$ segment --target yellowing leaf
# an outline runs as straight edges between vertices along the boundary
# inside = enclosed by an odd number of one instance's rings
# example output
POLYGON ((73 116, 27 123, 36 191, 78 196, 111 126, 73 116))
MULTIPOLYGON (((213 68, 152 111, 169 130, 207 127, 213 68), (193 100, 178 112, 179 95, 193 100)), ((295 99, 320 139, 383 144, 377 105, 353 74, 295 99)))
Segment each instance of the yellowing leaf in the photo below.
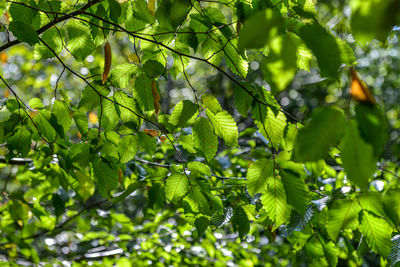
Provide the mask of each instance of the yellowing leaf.
POLYGON ((374 105, 378 104, 377 103, 374 97, 368 88, 365 84, 359 77, 357 73, 353 67, 350 70, 352 77, 351 85, 350 90, 350 94, 353 99, 359 102, 365 102, 374 105))
POLYGON ((148 8, 150 12, 154 17, 155 14, 155 0, 148 0, 148 8))
POLYGON ((93 124, 97 123, 98 122, 98 118, 96 114, 97 113, 91 112, 89 114, 89 122, 93 124))
POLYGON ((4 64, 7 62, 7 58, 8 58, 6 53, 5 52, 1 52, 0 55, 0 61, 3 65, 4 64))
POLYGON ((138 64, 140 61, 140 59, 136 53, 130 53, 128 56, 128 60, 132 63, 138 64))

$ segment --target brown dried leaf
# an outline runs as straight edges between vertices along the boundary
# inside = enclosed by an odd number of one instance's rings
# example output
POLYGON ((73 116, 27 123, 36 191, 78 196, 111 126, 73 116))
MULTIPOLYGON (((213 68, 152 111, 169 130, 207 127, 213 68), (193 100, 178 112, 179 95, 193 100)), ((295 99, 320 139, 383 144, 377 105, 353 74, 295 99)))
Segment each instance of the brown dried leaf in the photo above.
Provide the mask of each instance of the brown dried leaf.
POLYGON ((153 97, 153 102, 155 110, 156 115, 158 115, 160 110, 160 106, 159 102, 161 98, 158 92, 155 80, 152 80, 151 85, 153 97))
POLYGON ((144 129, 143 131, 148 135, 152 137, 155 137, 159 135, 159 132, 157 130, 151 129, 144 129))
POLYGON ((161 137, 159 138, 161 142, 165 142, 166 138, 166 136, 165 135, 161 135, 163 136, 159 136, 161 137))
POLYGON ((104 65, 104 69, 102 77, 102 82, 104 85, 106 81, 109 74, 111 68, 111 64, 112 56, 110 44, 107 41, 104 47, 104 56, 105 60, 104 65))

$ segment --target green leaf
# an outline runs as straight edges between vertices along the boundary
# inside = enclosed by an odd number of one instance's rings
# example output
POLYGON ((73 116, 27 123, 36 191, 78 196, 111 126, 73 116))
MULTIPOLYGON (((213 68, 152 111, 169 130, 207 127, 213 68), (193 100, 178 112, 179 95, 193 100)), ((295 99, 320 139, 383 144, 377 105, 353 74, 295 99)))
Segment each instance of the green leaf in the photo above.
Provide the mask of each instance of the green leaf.
POLYGON ((288 124, 284 141, 284 148, 288 151, 292 151, 294 147, 295 143, 295 140, 299 131, 296 124, 288 124))
POLYGON ((280 179, 276 177, 272 177, 269 182, 267 189, 262 192, 261 201, 266 212, 270 220, 274 221, 274 229, 278 228, 278 227, 286 222, 290 215, 291 209, 286 200, 286 196, 285 192, 284 187, 280 179))
POLYGON ((136 15, 138 14, 133 8, 134 5, 136 5, 135 1, 131 1, 124 3, 122 7, 122 11, 126 13, 125 28, 130 31, 136 31, 144 29, 146 25, 146 22, 137 18, 136 15))
POLYGON ((310 201, 309 192, 307 187, 304 181, 301 177, 290 171, 282 171, 281 175, 282 182, 284 186, 286 194, 288 204, 289 204, 297 211, 303 215, 307 210, 308 205, 310 201))
POLYGON ((120 17, 121 13, 121 5, 115 0, 108 0, 109 7, 110 13, 110 18, 113 22, 118 23, 118 18, 120 17))
POLYGON ((114 100, 118 103, 122 105, 123 106, 118 106, 118 109, 120 117, 123 122, 132 122, 137 126, 139 126, 140 122, 140 118, 136 115, 135 116, 134 112, 138 113, 136 109, 136 104, 134 99, 133 98, 128 96, 125 92, 121 91, 118 91, 114 93, 114 100))
POLYGON ((52 205, 53 205, 56 217, 58 217, 64 213, 65 211, 65 200, 61 198, 61 196, 60 195, 55 193, 56 194, 52 194, 52 205))
POLYGON ((288 241, 291 243, 294 250, 297 251, 301 250, 305 245, 312 235, 311 231, 303 232, 295 231, 288 237, 288 241))
POLYGON ((218 146, 218 138, 213 132, 211 124, 206 118, 200 116, 195 122, 193 126, 193 139, 195 147, 203 154, 208 162, 212 160, 217 152, 218 146))
POLYGON ((272 39, 269 46, 270 48, 270 52, 269 54, 262 63, 264 76, 267 81, 271 84, 272 91, 274 94, 279 92, 285 89, 291 82, 295 75, 297 71, 297 54, 296 56, 297 49, 296 44, 292 40, 289 34, 284 34, 276 37, 272 39))
POLYGON ((93 108, 101 105, 101 102, 99 94, 106 96, 108 95, 108 89, 105 89, 101 87, 99 87, 95 85, 94 89, 90 86, 86 86, 82 92, 81 95, 81 100, 79 101, 78 108, 85 111, 91 111, 93 108))
POLYGON ((9 14, 10 14, 13 21, 25 23, 27 25, 31 25, 36 12, 32 9, 28 7, 24 6, 20 4, 15 3, 11 3, 10 7, 9 8, 9 14))
POLYGON ((370 251, 370 250, 367 243, 366 244, 365 237, 363 236, 361 236, 357 249, 357 255, 360 257, 364 256, 364 255, 370 251))
POLYGON ((222 35, 220 38, 224 47, 223 52, 224 50, 224 55, 227 66, 229 67, 232 72, 244 78, 246 78, 248 70, 248 62, 242 58, 242 57, 238 52, 236 48, 237 46, 237 41, 236 39, 230 40, 225 39, 222 35))
POLYGON ((15 150, 20 153, 22 157, 23 157, 27 156, 31 148, 31 133, 24 127, 18 127, 14 132, 14 134, 7 139, 7 147, 9 151, 11 151, 15 150))
POLYGON ((33 117, 33 121, 34 121, 41 135, 49 142, 54 142, 56 138, 56 132, 52 125, 51 125, 49 121, 50 117, 49 111, 41 110, 33 117))
POLYGON ((270 179, 272 179, 274 170, 274 164, 272 160, 264 159, 259 159, 252 164, 248 169, 247 174, 247 189, 250 195, 254 197, 255 193, 262 193, 267 190, 267 187, 270 179))
POLYGON ((311 206, 310 205, 304 215, 301 214, 295 211, 291 213, 290 224, 288 225, 288 229, 290 234, 293 234, 294 231, 303 231, 306 227, 310 221, 313 217, 314 213, 314 208, 311 206))
POLYGON ((133 64, 129 63, 121 63, 123 64, 119 64, 112 68, 111 75, 111 80, 114 85, 120 88, 127 88, 129 84, 130 79, 131 79, 133 74, 135 74, 137 70, 137 66, 133 64))
POLYGON ((151 156, 155 153, 156 149, 156 139, 150 136, 143 132, 139 132, 138 134, 139 140, 139 146, 142 148, 151 156))
POLYGON ((155 60, 149 60, 145 62, 142 68, 143 68, 144 72, 151 78, 153 78, 157 77, 161 75, 165 72, 165 67, 159 62, 155 60))
POLYGON ((242 240, 246 236, 250 229, 250 223, 246 213, 242 207, 240 206, 234 208, 234 212, 232 217, 231 219, 234 229, 234 230, 239 232, 239 236, 242 240))
MULTIPOLYGON (((54 19, 58 16, 55 14, 51 14, 50 12, 60 12, 61 10, 61 1, 57 0, 51 0, 47 1, 38 1, 38 6, 35 7, 37 7, 41 10, 49 12, 45 15, 50 19, 54 19)), ((32 1, 30 1, 30 5, 32 5, 32 1)), ((39 12, 38 16, 40 14, 39 12)))
POLYGON ((387 121, 381 109, 377 106, 373 106, 361 103, 355 107, 356 119, 360 135, 367 143, 371 144, 374 149, 374 156, 380 156, 385 146, 385 144, 388 138, 387 121))
POLYGON ((175 105, 174 109, 171 114, 169 121, 172 125, 180 127, 184 127, 188 125, 188 122, 192 120, 197 113, 198 107, 197 105, 192 102, 188 100, 184 100, 179 102, 175 105))
POLYGON ((193 161, 188 163, 188 169, 192 172, 198 175, 204 174, 203 175, 211 176, 211 171, 209 166, 203 163, 197 161, 193 161))
POLYGON ((238 49, 241 50, 243 49, 260 48, 264 47, 269 41, 280 33, 284 28, 284 21, 280 13, 272 9, 268 8, 255 14, 255 15, 249 18, 244 24, 242 29, 239 34, 238 49))
POLYGON ((99 123, 100 123, 102 128, 103 128, 107 131, 112 130, 118 124, 119 120, 119 118, 115 108, 115 104, 112 102, 106 99, 102 99, 102 105, 100 110, 100 107, 98 113, 99 119, 99 123))
POLYGON ((207 94, 203 94, 201 97, 201 100, 203 104, 207 109, 211 110, 212 113, 216 114, 221 111, 222 111, 222 108, 217 99, 215 96, 207 94))
POLYGON ((167 178, 168 174, 169 174, 169 170, 165 168, 156 168, 149 171, 148 174, 147 178, 151 180, 153 183, 160 182, 166 178, 167 178))
POLYGON ((392 247, 390 253, 388 257, 390 259, 391 265, 392 266, 396 266, 397 264, 400 260, 400 235, 396 235, 392 240, 392 247))
POLYGON ((165 190, 165 194, 168 200, 175 202, 179 200, 188 192, 189 188, 189 183, 188 179, 184 173, 176 173, 171 175, 167 178, 165 190))
POLYGON ((78 110, 74 112, 73 118, 78 129, 81 134, 84 135, 88 132, 88 122, 86 114, 83 112, 78 110))
POLYGON ((170 9, 170 19, 173 29, 175 29, 184 22, 185 19, 187 15, 191 8, 191 4, 189 1, 183 0, 175 0, 171 6, 170 9))
POLYGON ((194 223, 197 230, 199 236, 203 234, 206 230, 210 224, 209 218, 202 216, 198 218, 197 218, 194 223))
MULTIPOLYGON (((109 141, 107 137, 110 135, 105 133, 105 137, 103 140, 103 145, 101 149, 100 153, 103 158, 105 158, 114 162, 118 161, 120 157, 119 158, 118 150, 116 146, 113 142, 109 141)), ((113 132, 109 132, 110 134, 113 132)))
POLYGON ((363 193, 359 193, 358 197, 357 197, 361 207, 365 210, 370 212, 375 215, 379 217, 387 217, 384 210, 383 205, 381 198, 381 193, 377 192, 365 192, 363 193))
POLYGON ((394 225, 399 225, 400 221, 400 201, 398 201, 400 198, 400 189, 390 189, 383 195, 382 199, 384 210, 394 225))
POLYGON ((321 243, 318 239, 317 237, 312 237, 306 244, 304 248, 305 252, 308 257, 309 260, 311 261, 318 260, 324 257, 324 251, 321 243))
POLYGON ((197 213, 198 212, 202 214, 209 215, 211 214, 210 206, 205 196, 202 191, 200 186, 198 185, 196 181, 192 180, 191 181, 190 188, 189 192, 184 199, 190 206, 193 212, 197 213))
POLYGON ((43 103, 42 103, 41 99, 37 98, 34 98, 30 99, 28 103, 29 103, 29 106, 33 109, 43 109, 44 107, 43 103))
POLYGON ((363 189, 366 189, 369 181, 371 179, 374 172, 376 168, 376 161, 373 155, 373 150, 371 146, 363 141, 359 134, 356 122, 352 121, 347 128, 347 131, 342 141, 341 145, 342 151, 341 156, 343 163, 344 168, 347 174, 349 179, 354 183, 359 186, 363 189))
POLYGON ((148 9, 148 6, 146 0, 138 0, 130 2, 132 3, 133 11, 133 15, 138 19, 144 22, 149 23, 153 23, 155 19, 148 9))
POLYGON ((304 0, 299 1, 293 1, 292 4, 293 5, 292 7, 294 11, 296 11, 297 14, 306 18, 314 18, 317 13, 316 12, 316 11, 313 0, 304 0))
POLYGON ((70 52, 74 55, 77 60, 82 61, 93 52, 95 48, 95 44, 92 40, 90 33, 90 29, 85 25, 77 20, 70 20, 67 27, 68 31, 68 43, 67 47, 70 52))
POLYGON ((331 267, 336 267, 338 262, 339 249, 335 247, 335 244, 331 241, 328 243, 327 243, 320 237, 321 244, 324 252, 325 258, 328 263, 328 266, 331 267))
POLYGON ((139 141, 136 135, 127 135, 122 138, 118 144, 118 152, 120 156, 121 163, 125 163, 133 159, 136 154, 139 145, 139 141))
POLYGON ((179 143, 183 148, 189 152, 189 153, 194 154, 196 153, 196 151, 194 147, 193 140, 193 136, 191 135, 181 135, 179 138, 179 143))
MULTIPOLYGON (((41 37, 46 44, 52 49, 54 50, 55 54, 59 55, 61 52, 63 48, 63 43, 62 36, 60 36, 59 32, 54 28, 49 28, 51 29, 45 31, 41 37)), ((56 56, 53 53, 46 45, 42 44, 37 44, 35 47, 34 52, 34 56, 36 60, 51 58, 56 56)))
POLYGON ((294 159, 297 161, 316 161, 324 157, 329 150, 330 146, 338 142, 343 134, 346 127, 345 120, 342 112, 340 109, 333 106, 316 109, 312 116, 311 122, 307 123, 299 132, 296 139, 294 150, 294 159))
POLYGON ((393 230, 387 222, 387 221, 382 218, 377 217, 366 211, 362 211, 362 217, 360 229, 361 232, 365 238, 367 243, 371 248, 374 251, 378 253, 383 257, 387 257, 389 255, 391 248, 391 235, 393 230))
POLYGON ((73 144, 68 151, 68 154, 71 159, 72 160, 76 163, 80 164, 78 165, 87 166, 89 163, 90 151, 90 147, 88 144, 84 143, 75 143, 77 144, 73 144))
POLYGON ((240 115, 246 118, 247 118, 249 109, 252 107, 252 100, 253 100, 252 96, 247 93, 243 88, 236 87, 234 90, 235 104, 235 106, 240 115))
POLYGON ((312 53, 307 47, 303 40, 295 34, 290 32, 285 33, 287 34, 292 41, 293 43, 296 47, 297 63, 297 67, 304 70, 309 71, 310 71, 310 63, 313 58, 313 54, 312 53))
POLYGON ((28 24, 18 21, 11 21, 9 25, 9 29, 15 36, 19 41, 28 43, 28 44, 32 46, 37 43, 39 42, 39 37, 36 31, 34 30, 30 24, 28 24))
POLYGON ((338 70, 342 63, 341 58, 341 52, 339 48, 338 44, 334 36, 327 32, 323 27, 318 24, 310 24, 303 26, 300 30, 300 36, 307 46, 313 53, 317 59, 318 65, 320 69, 323 76, 329 76, 333 77, 337 76, 338 70))
POLYGON ((146 74, 142 73, 136 78, 132 93, 134 98, 136 99, 140 106, 144 111, 147 111, 154 110, 153 97, 151 86, 151 80, 146 74))
POLYGON ((271 142, 273 147, 277 148, 281 142, 284 136, 284 130, 286 126, 286 117, 280 110, 276 115, 271 108, 263 106, 261 107, 258 106, 262 104, 256 104, 253 108, 253 115, 256 120, 255 122, 261 134, 270 142, 271 142), (259 108, 261 109, 261 113, 259 112, 259 108))
POLYGON ((75 173, 78 181, 79 181, 79 184, 77 184, 77 189, 75 189, 84 202, 85 201, 91 196, 92 196, 95 191, 95 187, 93 179, 87 174, 77 170, 75 173))
POLYGON ((364 44, 375 38, 382 42, 386 40, 394 25, 398 25, 398 16, 400 8, 396 0, 379 1, 375 0, 353 0, 349 2, 352 9, 351 20, 351 27, 356 40, 364 44))
POLYGON ((118 184, 118 168, 113 164, 102 159, 98 158, 94 163, 93 166, 94 176, 98 186, 99 190, 104 196, 109 197, 109 193, 113 190, 117 188, 118 184))
POLYGON ((226 145, 231 146, 237 146, 238 144, 238 129, 235 121, 231 115, 225 110, 222 111, 214 115, 213 113, 207 110, 206 113, 214 129, 215 134, 223 139, 226 145))
POLYGON ((149 193, 148 205, 152 210, 156 212, 162 210, 160 209, 164 208, 166 202, 165 191, 165 187, 162 185, 158 183, 154 183, 150 189, 149 188, 148 195, 149 193))
POLYGON ((353 230, 357 228, 358 224, 358 216, 361 209, 357 201, 346 199, 337 200, 329 210, 329 217, 327 227, 327 231, 332 240, 336 242, 338 236, 341 229, 345 229, 347 228, 353 230))
POLYGON ((171 5, 172 5, 171 1, 162 1, 160 2, 159 3, 156 12, 156 17, 159 24, 161 28, 171 30, 176 30, 172 27, 170 14, 171 10, 171 5))
POLYGON ((53 105, 52 108, 52 113, 56 116, 58 124, 60 124, 63 128, 65 133, 66 132, 67 132, 71 126, 72 120, 69 109, 64 103, 58 100, 56 100, 53 105))
POLYGON ((336 38, 336 41, 340 51, 340 58, 343 64, 352 65, 356 62, 356 58, 353 50, 346 41, 342 40, 343 39, 336 38))

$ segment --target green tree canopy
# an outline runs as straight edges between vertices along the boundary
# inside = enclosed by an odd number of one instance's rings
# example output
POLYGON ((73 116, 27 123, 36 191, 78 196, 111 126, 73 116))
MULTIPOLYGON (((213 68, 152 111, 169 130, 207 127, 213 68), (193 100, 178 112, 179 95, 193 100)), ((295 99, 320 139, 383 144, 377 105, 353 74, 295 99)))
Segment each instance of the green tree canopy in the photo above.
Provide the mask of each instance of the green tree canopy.
POLYGON ((394 266, 400 263, 400 121, 399 44, 396 25, 400 25, 400 5, 397 0, 332 0, 197 0, 7 0, 0 3, 0 127, 0 259, 7 266, 27 265, 54 266, 319 266, 394 266))

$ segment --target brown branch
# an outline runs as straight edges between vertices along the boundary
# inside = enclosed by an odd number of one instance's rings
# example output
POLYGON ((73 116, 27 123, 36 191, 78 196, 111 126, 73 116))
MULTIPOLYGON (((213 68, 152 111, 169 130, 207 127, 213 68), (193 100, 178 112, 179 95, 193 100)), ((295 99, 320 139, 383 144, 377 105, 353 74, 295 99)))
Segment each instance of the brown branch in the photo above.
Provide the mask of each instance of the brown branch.
POLYGON ((135 157, 134 160, 138 162, 152 166, 161 167, 161 168, 165 168, 169 169, 171 166, 172 165, 163 164, 152 162, 139 158, 135 157))
POLYGON ((24 165, 29 164, 33 162, 32 159, 26 158, 13 158, 7 161, 5 157, 1 156, 0 157, 0 163, 5 163, 11 165, 24 165))

